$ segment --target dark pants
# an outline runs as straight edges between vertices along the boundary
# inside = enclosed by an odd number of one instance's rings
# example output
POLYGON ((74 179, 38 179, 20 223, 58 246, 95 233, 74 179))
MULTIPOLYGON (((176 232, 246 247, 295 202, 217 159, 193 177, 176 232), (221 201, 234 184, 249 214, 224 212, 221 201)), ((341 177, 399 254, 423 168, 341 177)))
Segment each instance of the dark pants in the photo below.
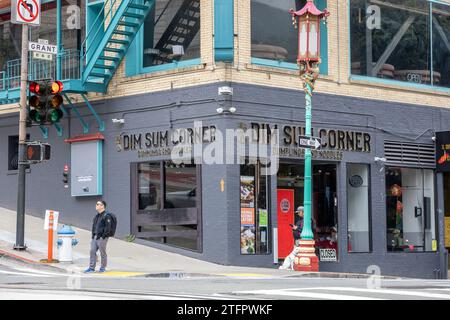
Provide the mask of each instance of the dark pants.
POLYGON ((96 255, 97 251, 100 250, 101 260, 101 266, 102 268, 106 268, 107 264, 107 260, 106 247, 108 239, 109 238, 103 239, 95 239, 95 238, 91 240, 90 259, 90 267, 91 269, 95 269, 97 256, 96 255))

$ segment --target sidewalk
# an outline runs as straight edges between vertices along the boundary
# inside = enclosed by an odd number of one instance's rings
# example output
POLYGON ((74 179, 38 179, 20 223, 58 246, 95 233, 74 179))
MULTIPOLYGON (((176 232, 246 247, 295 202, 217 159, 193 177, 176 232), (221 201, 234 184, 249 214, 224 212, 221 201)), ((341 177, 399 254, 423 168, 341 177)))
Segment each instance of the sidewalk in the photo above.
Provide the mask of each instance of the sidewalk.
MULTIPOLYGON (((317 273, 312 274, 296 272, 291 270, 280 270, 275 266, 271 268, 260 268, 225 266, 200 260, 138 244, 128 242, 110 237, 107 248, 108 256, 108 272, 104 275, 117 276, 165 276, 185 274, 191 276, 220 276, 253 278, 299 276, 364 278, 368 275, 317 273)), ((0 255, 5 255, 11 258, 20 260, 27 263, 41 265, 39 261, 47 258, 47 232, 43 228, 45 220, 28 215, 25 218, 25 239, 26 251, 17 251, 12 249, 15 242, 16 212, 0 207, 0 255)), ((63 271, 74 268, 86 269, 89 264, 89 255, 91 236, 91 231, 73 227, 76 233, 76 237, 79 241, 78 245, 74 247, 73 255, 74 263, 57 263, 48 265, 58 268, 63 271)), ((54 259, 57 259, 56 234, 55 232, 54 249, 54 259)), ((58 229, 63 225, 59 224, 58 229)))

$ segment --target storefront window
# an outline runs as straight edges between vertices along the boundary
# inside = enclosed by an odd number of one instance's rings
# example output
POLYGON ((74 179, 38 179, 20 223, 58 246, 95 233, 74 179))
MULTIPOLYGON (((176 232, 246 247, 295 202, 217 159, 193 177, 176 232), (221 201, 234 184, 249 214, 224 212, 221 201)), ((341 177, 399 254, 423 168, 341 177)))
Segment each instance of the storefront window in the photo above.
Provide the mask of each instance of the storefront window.
POLYGON ((196 165, 177 165, 171 162, 165 162, 165 208, 189 208, 196 207, 196 165))
POLYGON ((370 227, 370 176, 369 165, 361 164, 347 164, 347 195, 348 217, 348 252, 371 252, 370 227))
POLYGON ((270 219, 267 196, 268 192, 268 179, 266 175, 261 174, 265 168, 259 163, 257 164, 247 164, 241 166, 240 187, 240 205, 241 229, 240 231, 241 237, 240 241, 241 245, 241 254, 265 254, 269 252, 269 247, 268 243, 269 235, 269 223, 270 219))
POLYGON ((313 165, 313 203, 312 226, 316 242, 316 247, 320 261, 329 262, 334 262, 338 260, 338 208, 336 164, 313 165))
POLYGON ((387 168, 386 169, 386 197, 387 219, 387 251, 413 252, 422 251, 437 251, 437 243, 435 217, 434 174, 432 170, 404 168, 387 168))
POLYGON ((143 67, 147 67, 171 63, 174 61, 183 61, 198 58, 200 57, 200 0, 157 0, 147 17, 144 26, 143 55, 143 67))
POLYGON ((186 164, 176 164, 171 161, 161 161, 163 162, 144 163, 138 164, 138 182, 139 186, 138 199, 138 210, 136 218, 139 222, 134 225, 136 236, 140 238, 198 251, 201 247, 201 241, 199 225, 200 221, 199 214, 201 206, 197 201, 198 197, 197 190, 198 186, 197 179, 198 173, 196 165, 186 164))
POLYGON ((448 45, 450 6, 433 4, 433 23, 430 27, 430 5, 429 1, 417 0, 380 1, 372 2, 361 0, 351 0, 351 71, 353 75, 360 75, 408 82, 418 84, 449 86, 448 80, 450 47, 448 45), (431 34, 433 34, 433 49, 431 49, 431 34), (434 71, 431 64, 433 59, 434 71))
POLYGON ((161 191, 161 170, 160 163, 143 163, 138 165, 139 187, 139 210, 156 210, 161 209, 162 204, 161 199, 162 194, 161 191))

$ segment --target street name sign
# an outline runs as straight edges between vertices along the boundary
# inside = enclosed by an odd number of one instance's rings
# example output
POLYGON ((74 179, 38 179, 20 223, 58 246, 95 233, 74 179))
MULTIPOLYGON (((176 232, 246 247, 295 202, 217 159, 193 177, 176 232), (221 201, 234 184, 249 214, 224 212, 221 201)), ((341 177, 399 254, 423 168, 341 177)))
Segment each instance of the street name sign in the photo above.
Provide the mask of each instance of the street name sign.
POLYGON ((52 54, 37 52, 33 52, 33 56, 32 54, 33 59, 35 59, 51 61, 53 60, 53 56, 52 54))
POLYGON ((11 0, 11 22, 17 24, 27 24, 36 26, 40 26, 41 4, 40 0, 11 0))
POLYGON ((29 42, 29 50, 33 52, 38 52, 48 54, 57 54, 58 50, 56 45, 53 45, 45 43, 41 42, 29 42))
POLYGON ((321 139, 316 137, 299 136, 298 139, 298 141, 299 147, 303 148, 318 149, 321 147, 321 139))

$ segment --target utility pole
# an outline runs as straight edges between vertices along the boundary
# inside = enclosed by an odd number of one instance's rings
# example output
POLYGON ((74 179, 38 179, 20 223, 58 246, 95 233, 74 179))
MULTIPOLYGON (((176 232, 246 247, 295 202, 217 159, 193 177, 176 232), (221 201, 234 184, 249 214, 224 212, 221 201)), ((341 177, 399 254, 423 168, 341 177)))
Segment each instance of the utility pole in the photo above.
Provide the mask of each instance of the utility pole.
POLYGON ((18 158, 18 185, 17 208, 16 240, 14 247, 15 250, 27 250, 24 241, 25 213, 25 202, 26 168, 26 133, 27 111, 27 91, 28 69, 28 30, 29 26, 26 23, 22 25, 22 43, 21 66, 21 75, 20 98, 19 106, 20 110, 19 119, 19 135, 18 158))

